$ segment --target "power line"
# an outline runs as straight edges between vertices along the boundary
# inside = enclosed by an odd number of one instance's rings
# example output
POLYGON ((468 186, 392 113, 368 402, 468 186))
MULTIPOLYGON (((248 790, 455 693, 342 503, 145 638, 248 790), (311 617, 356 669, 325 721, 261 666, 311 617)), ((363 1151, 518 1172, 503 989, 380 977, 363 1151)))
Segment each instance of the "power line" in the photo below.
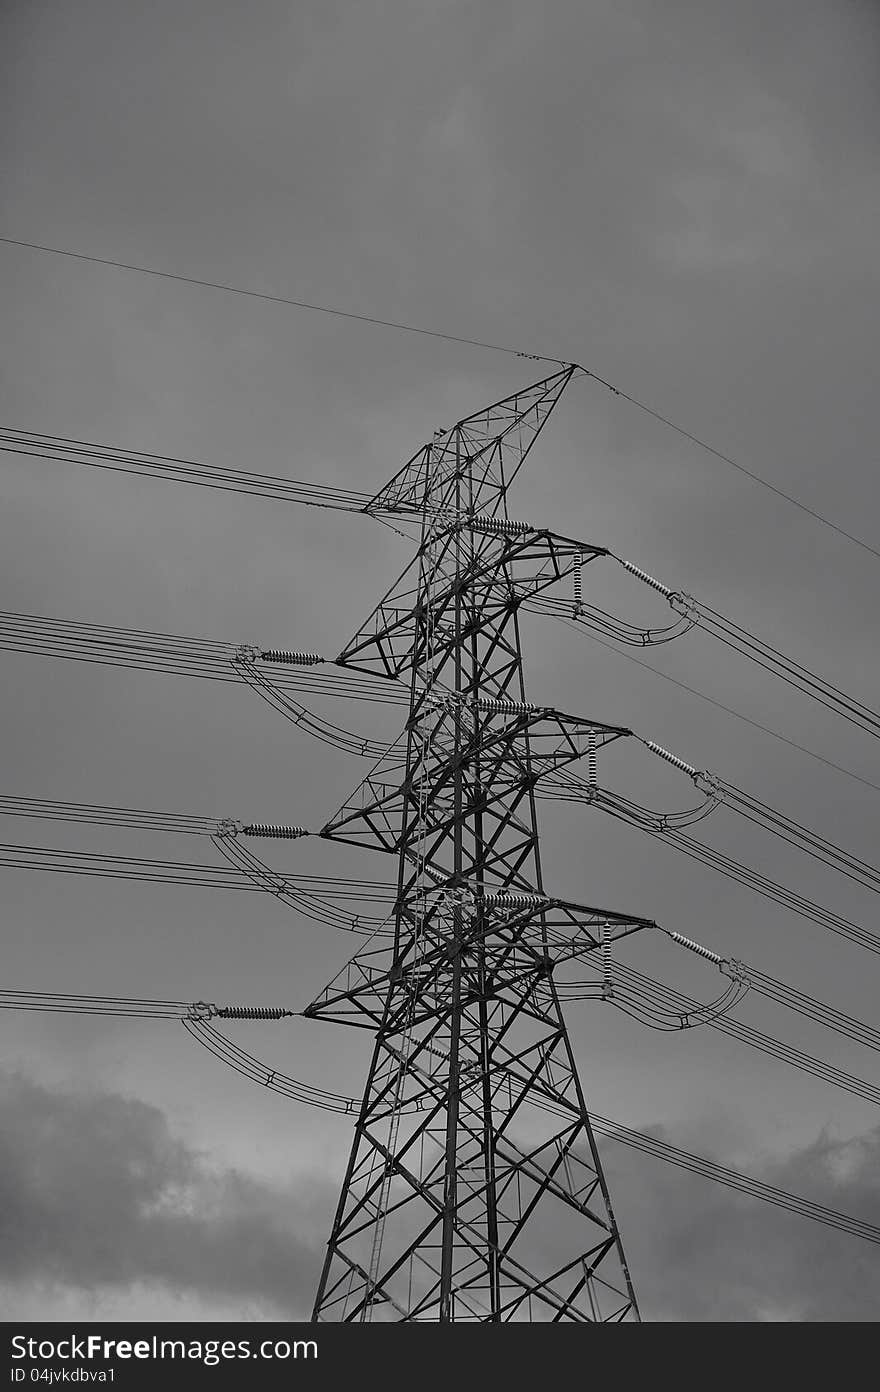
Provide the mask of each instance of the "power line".
MULTIPOLYGON (((720 1015, 704 1021, 706 1027, 726 1034, 762 1053, 838 1089, 880 1107, 880 1088, 874 1083, 846 1072, 825 1060, 813 1056, 730 1015, 720 1015)), ((626 987, 628 995, 651 1009, 687 1017, 699 1014, 703 1009, 701 1002, 619 961, 614 962, 612 991, 620 984, 626 987)), ((599 984, 603 978, 603 970, 586 958, 581 964, 599 984)), ((806 1013, 806 1008, 800 1009, 799 994, 786 987, 790 997, 786 1004, 800 1013, 806 1013)), ((816 1022, 836 1029, 825 1019, 816 1022)), ((626 1001, 622 1001, 619 1006, 627 1014, 626 1001)), ((576 992, 572 990, 567 999, 576 999, 576 992)), ((832 1007, 822 1007, 833 1015, 832 1007)))
MULTIPOLYGON (((26 453, 40 452, 38 446, 51 444, 52 452, 41 451, 40 457, 72 459, 75 453, 89 452, 89 458, 76 458, 75 462, 168 478, 179 478, 187 482, 279 499, 283 498, 325 507, 338 507, 362 512, 371 495, 347 490, 332 490, 336 497, 330 498, 331 489, 239 471, 214 469, 210 466, 166 456, 138 454, 96 444, 57 437, 5 430, 0 432, 0 447, 26 453), (93 455, 100 455, 101 460, 114 459, 114 463, 102 463, 93 455), (224 476, 220 482, 210 482, 214 476, 224 476)), ((877 785, 814 752, 632 656, 623 654, 639 665, 731 715, 873 789, 880 792, 877 785)), ((569 623, 575 623, 574 617, 564 611, 563 601, 545 599, 529 603, 528 608, 540 608, 569 623)), ((632 629, 632 636, 611 634, 638 644, 648 641, 649 631, 632 629)), ((594 640, 614 651, 619 651, 596 633, 591 633, 594 640)), ((793 665, 773 651, 775 670, 781 658, 788 669, 793 665)), ((582 606, 576 620, 581 625, 588 621, 582 606)), ((858 710, 858 722, 864 727, 865 708, 858 710)), ((811 677, 804 669, 799 669, 800 677, 811 677)), ((656 634, 651 632, 651 641, 657 641, 656 634)), ((831 688, 836 698, 843 695, 831 688)), ((677 626, 673 625, 670 633, 674 636, 677 626)))
MULTIPOLYGON (((115 826, 166 832, 220 837, 220 849, 235 849, 230 862, 237 865, 260 887, 280 898, 303 889, 304 885, 279 876, 235 840, 230 844, 224 830, 231 825, 228 819, 199 817, 193 815, 3 795, 0 799, 0 814, 45 820, 115 826), (279 884, 285 886, 279 894, 279 884)), ((738 961, 737 970, 745 975, 752 987, 769 998, 869 1047, 880 1050, 880 1031, 829 1005, 738 961)), ((558 988, 569 999, 580 983, 563 981, 558 988)), ((322 911, 331 912, 331 907, 325 903, 322 911)), ((241 827, 246 836, 249 828, 241 827)))
MULTIPOLYGON (((63 872, 217 888, 258 889, 274 894, 305 915, 349 930, 358 921, 337 913, 327 896, 327 881, 279 875, 235 842, 233 863, 248 879, 216 867, 53 850, 48 848, 12 846, 0 848, 0 864, 18 868, 47 869, 63 872)), ((206 818, 33 799, 5 797, 0 809, 17 815, 49 817, 54 819, 143 826, 155 830, 180 830, 216 835, 218 824, 206 818)), ((704 852, 699 858, 740 880, 766 893, 798 911, 814 910, 806 915, 850 936, 858 932, 856 940, 867 946, 864 931, 788 892, 696 843, 672 841, 688 853, 704 852)), ((365 889, 372 899, 378 886, 371 882, 334 882, 345 896, 361 898, 365 889)), ((771 1052, 791 1060, 794 1056, 788 1046, 774 1042, 771 1052)), ((378 920, 361 915, 360 924, 367 933, 378 920)), ((221 850, 233 852, 233 843, 224 838, 216 841, 221 850)), ((382 894, 387 903, 392 893, 389 885, 382 894)), ((691 1012, 698 1004, 689 1000, 688 1008, 691 1012)), ((731 1022, 735 1032, 744 1028, 731 1022)), ((796 1066, 804 1067, 803 1055, 796 1066)), ((806 1071, 817 1071, 811 1064, 806 1071)), ((565 781, 576 782, 567 775, 565 781)))
POLYGON ((623 651, 615 645, 591 632, 587 636, 607 650, 635 664, 725 713, 789 746, 820 763, 876 792, 880 792, 880 785, 823 756, 765 725, 743 714, 629 653, 623 651))
POLYGON ((635 627, 597 609, 581 604, 576 606, 560 598, 548 597, 532 602, 529 607, 557 618, 564 618, 621 642, 640 647, 650 646, 679 637, 697 625, 727 646, 816 701, 825 709, 875 736, 880 736, 880 713, 868 707, 744 628, 727 619, 709 606, 689 595, 674 591, 636 566, 611 552, 606 551, 624 568, 645 584, 663 595, 680 617, 678 621, 667 628, 656 630, 635 627))
MULTIPOLYGON (((157 858, 144 858, 15 843, 0 843, 0 867, 39 870, 69 874, 249 891, 262 889, 235 868, 200 863, 173 861, 157 858)), ((289 875, 271 871, 276 889, 313 893, 327 899, 355 900, 380 904, 393 904, 397 893, 392 885, 379 881, 297 874, 289 875)))
MULTIPOLYGON (((332 923, 338 901, 355 900, 394 909, 394 947, 365 947, 302 1013, 359 1024, 376 1034, 372 1065, 316 1306, 316 1316, 335 1318, 356 1274, 354 1315, 367 1318, 388 1280, 417 1320, 427 1307, 449 1320, 453 1295, 461 1316, 486 1314, 479 1283, 498 1258, 491 1317, 513 1318, 539 1300, 559 1318, 615 1321, 638 1313, 551 972, 570 958, 548 934, 532 783, 524 806, 519 724, 505 721, 511 711, 545 710, 526 705, 518 631, 489 601, 511 567, 504 537, 492 563, 465 577, 461 544, 439 520, 451 499, 450 477, 415 459, 394 485, 400 497, 434 490, 436 507, 424 510, 418 590, 394 589, 337 661, 411 676, 406 759, 385 783, 381 769, 363 783, 321 830, 327 838, 393 852, 398 858, 397 887, 325 876, 283 876, 263 864, 229 835, 215 833, 214 842, 232 864, 218 867, 14 845, 0 848, 10 864, 77 873, 263 889, 332 923), (579 1238, 573 1261, 543 1280, 526 1273, 512 1247, 540 1199, 561 1199, 597 1225, 586 1248, 579 1238), (436 1220, 405 1249, 381 1254, 387 1215, 425 1199, 436 1220), (511 1136, 515 1116, 550 1100, 565 1123, 526 1154, 511 1136), (473 911, 466 902, 460 842, 473 831, 476 842, 467 873, 481 888, 473 911), (413 1265, 435 1263, 442 1247, 437 1283, 426 1296, 413 1292, 413 1265), (489 1163, 499 1185, 479 1189, 479 1234, 466 1172, 484 1174, 489 1163), (459 712, 463 695, 490 711, 471 737, 459 712), (536 1040, 523 1054, 509 1027, 527 1018, 536 1040), (447 1111, 445 1152, 431 1150, 439 1111, 447 1111), (431 1204, 440 1177, 452 1201, 439 1215, 431 1204), (475 1308, 466 1303, 474 1252, 478 1253, 475 1308), (510 1235, 502 1250, 486 1233, 500 1222, 510 1235), (449 1042, 443 1070, 432 1066, 438 1039, 449 1042), (421 1115, 399 1135, 400 1115, 411 1110, 421 1115), (366 1245, 374 1250, 367 1270, 354 1265, 366 1245), (535 1202, 520 1197, 520 1179, 536 1190, 535 1202), (487 801, 483 788, 494 780, 502 789, 487 801), (454 666, 455 697, 442 691, 454 666), (572 1294, 568 1271, 585 1275, 572 1294), (509 1096, 502 1096, 504 1070, 512 1075, 509 1096), (490 729, 492 714, 504 715, 505 724, 490 729), (593 1210, 575 1200, 589 1190, 593 1210), (398 835, 395 798, 403 808, 398 835)), ((225 669, 247 661, 240 648, 222 652, 179 637, 84 626, 43 630, 42 641, 63 656, 89 645, 94 660, 135 660, 225 669)), ((503 504, 507 463, 519 464, 550 410, 533 387, 517 404, 515 418, 489 407, 478 444, 467 439, 469 487, 503 504), (500 486, 485 460, 500 454, 500 486)), ((880 1090, 721 1016, 707 1022, 861 1097, 880 1102, 880 1090)), ((601 948, 651 922, 577 906, 565 924, 576 933, 575 953, 601 948)), ((211 1030, 212 1050, 245 1073, 250 1057, 211 1030)), ((629 993, 650 1003, 664 990, 632 972, 629 993)), ((11 615, 16 643, 28 641, 28 628, 11 615)), ((279 661, 322 662, 315 654, 288 654, 279 661)), ((183 1024, 193 1033, 211 1027, 186 1015, 183 1024)), ((839 1025, 849 1018, 822 1007, 839 1025)), ((820 1004, 801 998, 802 1013, 820 1004)), ((457 500, 462 478, 451 481, 457 500)))
POLYGON ((203 1001, 192 1002, 50 992, 32 992, 4 989, 0 993, 0 1009, 138 1018, 174 1018, 204 1023, 213 1018, 231 1019, 274 1020, 293 1016, 294 1012, 287 1009, 238 1006, 221 1006, 203 1001))
MULTIPOLYGON (((173 457, 139 453, 66 438, 0 429, 0 449, 127 472, 181 481, 224 490, 353 511, 363 512, 372 495, 255 474, 249 471, 227 470, 173 457)), ((688 624, 703 621, 718 637, 758 663, 818 699, 825 706, 875 734, 879 727, 876 714, 721 616, 707 606, 692 604, 695 613, 664 630, 645 630, 626 625, 601 611, 580 604, 576 615, 570 614, 564 601, 544 597, 529 602, 527 608, 543 610, 567 621, 603 630, 614 639, 637 646, 669 640, 685 631, 688 624)), ((675 684, 798 748, 802 747, 680 683, 675 684)), ((626 567, 642 577, 643 573, 625 562, 626 567)), ((655 583, 667 596, 673 593, 655 583)), ((594 632, 598 642, 606 641, 594 632)), ((875 787, 869 780, 858 780, 875 787)))
MULTIPOLYGON (((776 979, 738 959, 727 958, 679 934, 660 928, 677 944, 710 961, 731 984, 741 986, 745 989, 728 1003, 722 997, 723 1009, 719 1010, 717 1001, 685 1012, 665 1004, 659 1011, 657 1020, 637 1015, 642 1022, 658 1028, 687 1029, 711 1023, 728 1014, 750 990, 872 1050, 880 1052, 880 1029, 776 979)), ((636 1003, 650 1001, 650 991, 655 989, 660 1000, 664 989, 658 982, 651 983, 648 992, 629 978, 625 966, 615 973, 609 960, 602 965, 602 997, 631 1013, 627 1008, 633 998, 636 1003)), ((596 978, 586 981, 568 981, 560 983, 559 990, 566 1000, 596 999, 596 978), (585 987, 589 988, 584 996, 578 993, 585 987)))
MULTIPOLYGON (((141 475, 308 505, 363 513, 372 495, 239 471, 219 469, 192 460, 126 451, 119 448, 54 436, 0 428, 0 450, 141 475)), ((880 786, 679 680, 622 650, 594 631, 598 622, 612 618, 593 608, 589 611, 597 622, 589 624, 589 636, 599 644, 726 713, 879 793, 880 786)), ((568 625, 584 628, 588 607, 580 605, 576 618, 561 601, 543 597, 525 604, 525 609, 548 613, 568 625)), ((622 641, 644 647, 649 632, 654 643, 658 632, 623 626, 631 632, 609 632, 622 641)), ((284 714, 298 722, 302 707, 291 717, 282 702, 268 695, 268 681, 255 676, 251 683, 284 714)), ((672 625, 668 636, 678 636, 679 625, 672 625)), ((365 751, 378 758, 380 752, 372 747, 365 751)), ((350 738, 355 744, 363 742, 353 733, 350 738)), ((380 521, 387 520, 374 510, 370 511, 380 521)))
POLYGON ((876 1051, 880 1051, 880 1030, 858 1019, 769 976, 750 966, 745 967, 750 986, 768 998, 839 1034, 876 1051))
POLYGON ((617 396, 627 401, 637 409, 673 431, 707 453, 732 467, 769 491, 811 517, 818 522, 880 560, 880 550, 836 524, 822 514, 738 462, 730 456, 713 446, 648 405, 589 370, 581 367, 581 371, 617 396))
POLYGON ((248 494, 278 501, 288 501, 304 505, 362 513, 373 495, 364 492, 217 466, 171 456, 127 450, 117 447, 3 427, 0 431, 0 450, 18 455, 188 484, 244 495, 248 494))
POLYGON ((503 353, 507 355, 566 366, 562 359, 524 352, 511 347, 455 335, 410 324, 357 313, 319 304, 240 287, 224 282, 218 282, 162 271, 156 269, 7 237, 0 237, 0 242, 93 264, 103 265, 153 277, 222 291, 240 296, 312 311, 335 317, 398 330, 413 334, 503 353))
POLYGON ((683 853, 782 906, 873 953, 880 953, 880 935, 772 880, 768 877, 678 829, 669 817, 652 812, 607 789, 599 789, 562 771, 556 775, 557 786, 547 795, 595 806, 634 827, 674 847, 683 853))
MULTIPOLYGON (((132 451, 50 435, 0 428, 0 450, 160 478, 313 506, 363 512, 372 495, 242 471, 218 468, 195 461, 132 451)), ((725 643, 733 636, 735 648, 788 681, 794 676, 794 684, 860 727, 877 732, 876 714, 840 692, 704 606, 696 605, 697 612, 725 643)), ((598 628, 619 641, 640 647, 679 636, 688 629, 680 621, 665 630, 646 630, 627 625, 600 610, 581 604, 573 615, 564 601, 544 597, 530 601, 525 608, 548 613, 567 623, 588 627, 594 640, 613 651, 621 651, 593 630, 598 628)), ((628 659, 723 711, 879 792, 878 785, 738 712, 627 653, 628 659)), ((267 694, 267 682, 262 681, 263 694, 267 694)), ((700 620, 696 615, 689 620, 690 625, 700 620)), ((641 577, 643 573, 625 563, 641 577)), ((668 595, 665 587, 654 585, 668 595)), ((281 704, 269 698, 280 710, 281 704)))
POLYGON ((722 802, 751 822, 808 854, 814 859, 841 873, 854 882, 880 894, 880 870, 850 853, 727 782, 720 779, 717 786, 722 802))
MULTIPOLYGON (((620 1143, 728 1188, 869 1242, 880 1243, 880 1227, 817 1203, 677 1147, 662 1139, 591 1112, 590 1117, 594 1131, 620 1143)), ((358 1101, 353 1097, 316 1088, 271 1068, 227 1039, 209 1024, 199 1019, 185 1018, 183 1022, 189 1034, 221 1061, 249 1080, 286 1097, 326 1111, 351 1114, 358 1108, 358 1101)), ((561 1110, 551 1097, 537 1096, 531 1104, 537 1109, 561 1115, 561 1110)))
POLYGON ((345 1114, 356 1112, 357 1104, 354 1098, 310 1085, 265 1065, 235 1044, 205 1021, 187 1017, 183 1019, 184 1027, 191 1036, 219 1060, 247 1079, 287 1098, 326 1111, 345 1114))
MULTIPOLYGON (((260 659, 260 650, 248 645, 40 616, 11 611, 0 611, 0 649, 139 670, 157 671, 218 681, 250 684, 255 662, 260 659)), ((348 669, 344 673, 327 671, 323 667, 309 668, 272 664, 272 688, 397 705, 406 704, 406 693, 399 684, 348 669)), ((345 731, 357 742, 361 737, 345 731)))
POLYGON ((787 657, 772 645, 758 638, 747 630, 725 618, 707 605, 698 604, 699 621, 704 628, 733 650, 742 654, 764 669, 778 676, 789 685, 810 696, 826 709, 871 734, 880 737, 880 714, 849 696, 839 688, 787 657))
POLYGON ((797 1214, 873 1242, 880 1240, 880 1230, 862 1220, 849 1217, 756 1179, 680 1149, 656 1137, 626 1127, 591 1112, 594 1129, 601 1134, 693 1173, 797 1214))
MULTIPOLYGON (((681 758, 649 739, 641 739, 644 746, 653 754, 689 777, 704 799, 701 807, 685 813, 657 814, 646 808, 638 808, 650 824, 662 830, 672 826, 679 827, 702 818, 719 807, 727 807, 750 822, 809 855, 814 859, 864 887, 880 893, 880 869, 869 863, 732 784, 707 771, 700 771, 681 758)), ((636 811, 637 804, 629 804, 631 810, 636 811)))
POLYGON ((219 836, 213 838, 215 847, 235 871, 247 878, 252 888, 270 894, 302 915, 319 923, 370 938, 390 936, 386 927, 387 915, 351 914, 338 908, 329 896, 392 905, 398 897, 392 887, 372 882, 352 882, 350 889, 337 881, 342 888, 328 892, 323 881, 313 883, 314 876, 306 881, 279 875, 241 843, 237 837, 219 836))
POLYGON ((34 819, 97 825, 106 825, 191 835, 215 835, 223 827, 224 819, 185 814, 125 807, 105 806, 62 800, 39 799, 5 794, 0 796, 0 815, 21 817, 34 819))
MULTIPOLYGON (((323 925, 369 938, 387 936, 384 924, 397 896, 394 887, 384 882, 298 874, 290 875, 273 870, 239 843, 236 835, 212 832, 214 846, 227 862, 226 866, 74 850, 17 843, 0 844, 0 869, 17 869, 91 878, 269 894, 306 918, 323 925), (355 914, 339 904, 380 905, 384 911, 376 915, 361 908, 355 914)), ((178 830, 167 825, 163 830, 178 830)))
POLYGON ((331 316, 505 354, 514 357, 565 366, 576 366, 582 374, 715 458, 728 465, 856 546, 880 559, 880 550, 848 531, 687 429, 623 389, 616 386, 596 372, 556 356, 527 352, 508 346, 451 334, 399 321, 393 321, 232 285, 184 275, 9 237, 0 237, 2 243, 92 264, 101 265, 162 279, 213 289, 236 295, 313 311, 331 316))
MULTIPOLYGON (((222 1062, 246 1078, 292 1100, 332 1112, 352 1114, 357 1104, 353 1097, 315 1087, 265 1065, 216 1030, 208 1021, 215 1018, 272 1020, 295 1015, 290 1010, 219 1006, 201 1001, 193 1002, 32 991, 0 990, 0 1009, 125 1018, 181 1019, 191 1036, 222 1062)), ((609 1138, 715 1182, 869 1242, 880 1243, 880 1228, 806 1199, 676 1147, 657 1137, 592 1113, 593 1129, 609 1138)))

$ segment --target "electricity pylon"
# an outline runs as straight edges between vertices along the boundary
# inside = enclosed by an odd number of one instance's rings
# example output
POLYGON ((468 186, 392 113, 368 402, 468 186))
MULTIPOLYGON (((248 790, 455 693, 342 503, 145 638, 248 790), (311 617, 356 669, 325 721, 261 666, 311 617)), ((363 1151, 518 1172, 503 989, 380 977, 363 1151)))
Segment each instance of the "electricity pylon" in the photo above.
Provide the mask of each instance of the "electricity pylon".
POLYGON ((321 1321, 617 1321, 638 1318, 638 1310, 553 975, 556 966, 648 925, 646 921, 554 898, 543 885, 535 794, 542 777, 583 756, 594 781, 597 749, 628 731, 526 702, 518 612, 527 599, 571 573, 579 597, 581 567, 601 552, 508 519, 507 490, 575 369, 567 368, 436 435, 365 508, 420 520, 421 540, 414 560, 338 658, 342 665, 409 683, 409 714, 404 733, 322 831, 323 837, 389 852, 397 859, 397 896, 393 922, 352 959, 305 1013, 372 1031, 372 1059, 312 1317, 321 1321))

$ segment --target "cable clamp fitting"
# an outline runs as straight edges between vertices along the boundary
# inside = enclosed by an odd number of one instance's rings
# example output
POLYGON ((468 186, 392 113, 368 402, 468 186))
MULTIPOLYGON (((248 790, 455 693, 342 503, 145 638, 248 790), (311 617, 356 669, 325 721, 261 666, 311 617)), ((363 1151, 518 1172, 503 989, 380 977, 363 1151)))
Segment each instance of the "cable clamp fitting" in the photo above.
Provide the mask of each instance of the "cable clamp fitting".
POLYGON ((718 964, 720 971, 734 981, 738 981, 747 984, 749 983, 748 971, 746 965, 742 962, 736 959, 719 959, 718 964))
POLYGON ((714 775, 707 771, 698 771, 694 777, 694 783, 698 790, 714 800, 720 800, 723 796, 718 778, 714 775))
POLYGON ((192 1002, 186 1018, 204 1021, 208 1021, 219 1013, 218 1008, 216 1005, 202 1001, 192 1002))
POLYGON ((220 838, 229 838, 234 837, 241 833, 245 829, 242 823, 232 818, 223 818, 218 823, 215 835, 220 838))
POLYGON ((672 609, 694 623, 698 622, 701 615, 698 604, 694 597, 684 592, 678 592, 666 591, 666 596, 672 609))

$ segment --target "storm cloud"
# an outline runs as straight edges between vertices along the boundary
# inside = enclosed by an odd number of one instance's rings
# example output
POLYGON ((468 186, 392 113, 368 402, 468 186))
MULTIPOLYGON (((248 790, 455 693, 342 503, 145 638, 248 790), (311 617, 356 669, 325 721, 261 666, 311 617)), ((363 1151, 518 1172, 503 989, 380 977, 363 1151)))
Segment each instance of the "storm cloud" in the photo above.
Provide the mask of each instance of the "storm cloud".
MULTIPOLYGON (((748 1198, 654 1160, 622 1153, 618 1145, 602 1144, 643 1315, 650 1320, 743 1322, 788 1320, 811 1322, 876 1320, 880 1306, 880 1263, 876 1246, 748 1198)), ((861 1136, 840 1141, 822 1134, 810 1144, 782 1156, 731 1159, 716 1153, 712 1158, 748 1173, 764 1182, 880 1227, 880 1127, 861 1136)), ((666 1128, 651 1128, 652 1133, 673 1143, 682 1141, 666 1128)))
POLYGON ((85 1295, 103 1289, 144 1285, 259 1305, 268 1314, 304 1317, 317 1278, 322 1217, 329 1212, 334 1192, 320 1179, 300 1179, 288 1188, 276 1187, 236 1170, 211 1165, 207 1157, 173 1134, 159 1109, 117 1094, 56 1092, 18 1075, 0 1079, 0 1280, 76 1288, 85 1295))
MULTIPOLYGON (((159 1298, 164 1318, 174 1318, 174 1297, 182 1301, 179 1318, 190 1318, 194 1299, 201 1318, 307 1319, 337 1191, 324 1175, 299 1173, 283 1186, 215 1162, 175 1134, 160 1109, 118 1094, 53 1089, 19 1076, 3 1075, 0 1085, 0 1284, 54 1297, 67 1318, 107 1315, 126 1293, 137 1292, 142 1311, 159 1298)), ((875 1319, 880 1303, 880 1266, 870 1245, 756 1203, 605 1141, 602 1147, 645 1319, 699 1321, 875 1319)), ((824 1137, 794 1153, 749 1168, 765 1181, 880 1225, 880 1133, 880 1128, 845 1142, 824 1137)))
MULTIPOLYGON (((0 235, 579 360, 874 546, 880 498, 877 435, 879 25, 877 5, 836 0, 357 0, 155 0, 139 7, 112 0, 7 0, 0 13, 0 235)), ((350 1135, 341 1119, 303 1114, 231 1074, 163 1024, 0 1013, 0 1054, 10 1067, 0 1102, 0 1274, 11 1306, 42 1319, 105 1310, 136 1319, 179 1309, 269 1317, 308 1311, 350 1135), (63 1077, 61 1091, 28 1080, 63 1077)), ((0 424, 361 490, 376 490, 439 428, 537 379, 547 365, 3 244, 0 424)), ((8 455, 0 468, 0 586, 6 611, 337 654, 411 557, 399 537, 358 518, 8 455)), ((876 558, 584 378, 570 386, 510 495, 511 514, 608 547, 712 606, 871 706, 880 684, 876 558)), ((350 795, 365 767, 296 730, 244 689, 2 653, 2 793, 320 827, 350 795)), ((876 858, 877 794, 838 768, 880 785, 877 744, 698 633, 649 655, 682 689, 534 615, 522 627, 529 699, 632 728, 872 861, 876 858), (729 709, 817 753, 823 763, 728 714, 729 709)), ((4 987, 304 1006, 339 972, 352 946, 266 897, 2 870, 4 987)), ((659 1036, 592 1002, 567 1014, 588 1105, 816 1199, 875 1219, 877 1139, 868 1105, 710 1030, 659 1036), (719 1098, 730 1119, 723 1143, 711 1144, 719 1098)), ((877 1307, 877 1248, 742 1199, 603 1141, 615 1207, 645 1317, 661 1319, 867 1319, 877 1307)), ((594 812, 542 805, 542 860, 553 893, 653 918, 868 1021, 876 1018, 877 983, 854 948, 594 812)), ((862 924, 876 921, 868 894, 720 812, 704 825, 728 853, 862 924)), ((356 1096, 364 1085, 364 1056, 351 1034, 298 1018, 252 1045, 269 1066, 356 1096)), ((747 1022, 863 1078, 877 1055, 752 996, 740 1008, 747 1022)), ((182 839, 98 827, 75 832, 87 850, 201 861, 204 848, 182 839)), ((380 876, 387 871, 313 837, 277 851, 279 871, 380 876)), ((628 949, 638 967, 709 1000, 708 969, 641 934, 628 949)), ((393 738, 392 715, 326 700, 318 713, 369 738, 393 738)), ((634 623, 665 623, 665 606, 633 582, 607 603, 634 623)), ((3 818, 3 841, 73 839, 3 818)), ((657 792, 664 810, 685 806, 692 789, 669 781, 657 792)), ((652 774, 630 770, 649 802, 652 774)))

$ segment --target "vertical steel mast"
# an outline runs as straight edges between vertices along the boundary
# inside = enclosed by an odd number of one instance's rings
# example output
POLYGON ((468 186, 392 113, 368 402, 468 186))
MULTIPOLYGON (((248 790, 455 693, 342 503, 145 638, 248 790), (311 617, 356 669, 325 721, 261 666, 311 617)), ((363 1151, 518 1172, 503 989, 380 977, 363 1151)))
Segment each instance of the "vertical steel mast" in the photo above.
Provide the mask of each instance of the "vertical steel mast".
POLYGON ((645 921, 553 898, 543 884, 535 794, 542 776, 597 750, 626 730, 527 703, 520 644, 519 611, 524 601, 601 554, 508 519, 507 490, 575 369, 567 368, 436 435, 367 506, 421 520, 417 557, 338 658, 345 665, 409 684, 410 708, 404 734, 322 831, 322 836, 389 853, 398 861, 394 919, 341 972, 305 1013, 363 1028, 374 1036, 368 1077, 312 1317, 322 1321, 622 1321, 639 1315, 553 976, 556 967, 643 926, 645 921))

